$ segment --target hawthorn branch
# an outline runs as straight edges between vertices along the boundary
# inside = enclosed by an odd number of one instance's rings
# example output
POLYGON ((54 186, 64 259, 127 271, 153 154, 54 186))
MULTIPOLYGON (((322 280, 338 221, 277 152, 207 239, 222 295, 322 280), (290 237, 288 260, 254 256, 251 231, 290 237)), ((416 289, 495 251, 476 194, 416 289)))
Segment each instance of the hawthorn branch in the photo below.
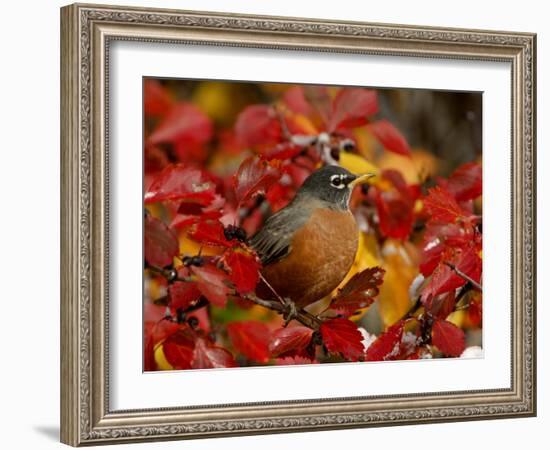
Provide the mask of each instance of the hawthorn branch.
POLYGON ((398 320, 403 321, 404 321, 414 317, 419 308, 422 306, 421 302, 421 298, 419 295, 414 302, 410 307, 406 313, 398 320))
POLYGON ((276 106, 273 107, 273 108, 275 112, 276 116, 281 128, 283 134, 286 140, 290 142, 292 141, 292 135, 288 127, 282 111, 276 106))
POLYGON ((463 272, 455 265, 454 264, 444 260, 444 264, 451 268, 456 274, 468 282, 476 289, 481 292, 482 292, 482 287, 479 283, 474 280, 469 276, 463 272))
MULTIPOLYGON (((281 297, 277 295, 278 301, 267 300, 260 298, 254 294, 250 294, 244 297, 256 304, 277 312, 285 317, 289 317, 289 309, 287 304, 283 301, 281 297)), ((304 310, 299 310, 290 318, 296 320, 305 326, 314 330, 318 330, 322 322, 321 320, 304 310)), ((194 280, 189 277, 174 276, 174 269, 166 269, 146 264, 146 268, 164 277, 170 282, 180 281, 183 282, 193 282, 194 280)), ((182 311, 182 313, 186 314, 207 305, 209 302, 202 296, 199 302, 182 311)), ((166 299, 158 299, 163 301, 166 299)))
MULTIPOLYGON (((245 297, 256 304, 277 312, 283 316, 288 314, 288 309, 286 305, 280 303, 275 301, 267 300, 260 298, 254 294, 250 294, 245 297)), ((305 326, 314 330, 317 331, 322 323, 322 321, 313 315, 306 311, 302 309, 303 310, 298 310, 293 318, 305 326)))

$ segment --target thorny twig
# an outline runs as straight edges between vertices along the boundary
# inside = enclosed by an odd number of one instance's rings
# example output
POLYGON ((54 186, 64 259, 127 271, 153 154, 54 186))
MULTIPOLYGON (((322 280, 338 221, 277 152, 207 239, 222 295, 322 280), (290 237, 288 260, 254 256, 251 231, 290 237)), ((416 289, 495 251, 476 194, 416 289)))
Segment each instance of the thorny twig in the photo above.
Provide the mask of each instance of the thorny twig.
POLYGON ((482 287, 481 285, 459 269, 458 270, 457 266, 447 261, 442 262, 449 267, 459 276, 470 283, 476 289, 481 292, 482 292, 482 287))
MULTIPOLYGON (((244 298, 256 304, 277 312, 283 316, 287 317, 289 313, 289 305, 274 290, 273 292, 277 297, 278 301, 262 299, 255 294, 244 295, 244 298)), ((302 309, 295 312, 290 318, 296 320, 307 327, 317 331, 322 323, 322 320, 302 309)), ((170 282, 178 281, 187 282, 193 282, 192 278, 173 277, 173 269, 165 269, 158 267, 152 266, 148 264, 146 268, 164 277, 170 282)), ((181 311, 184 315, 209 304, 205 298, 201 296, 198 302, 181 311)), ((235 291, 232 295, 238 295, 235 291)))

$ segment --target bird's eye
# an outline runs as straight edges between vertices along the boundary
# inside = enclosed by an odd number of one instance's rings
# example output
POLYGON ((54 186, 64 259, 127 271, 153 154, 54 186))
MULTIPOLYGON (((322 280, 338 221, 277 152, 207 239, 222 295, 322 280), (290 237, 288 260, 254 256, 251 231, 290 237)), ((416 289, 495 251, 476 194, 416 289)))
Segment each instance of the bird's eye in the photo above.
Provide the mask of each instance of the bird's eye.
POLYGON ((345 184, 341 175, 334 175, 330 177, 330 182, 332 186, 338 189, 341 189, 345 187, 345 184))

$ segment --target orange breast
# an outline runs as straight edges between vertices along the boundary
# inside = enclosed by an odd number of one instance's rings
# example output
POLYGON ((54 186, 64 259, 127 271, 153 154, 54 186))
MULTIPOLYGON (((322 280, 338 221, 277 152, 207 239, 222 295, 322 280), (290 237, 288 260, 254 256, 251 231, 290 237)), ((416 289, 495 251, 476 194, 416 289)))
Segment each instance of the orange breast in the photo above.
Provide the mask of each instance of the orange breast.
POLYGON ((262 274, 280 296, 292 299, 298 307, 303 307, 321 299, 335 289, 344 278, 352 266, 357 249, 358 241, 358 229, 353 215, 348 211, 344 212, 327 209, 316 209, 304 227, 295 234, 291 242, 290 254, 281 260, 264 268, 262 274))

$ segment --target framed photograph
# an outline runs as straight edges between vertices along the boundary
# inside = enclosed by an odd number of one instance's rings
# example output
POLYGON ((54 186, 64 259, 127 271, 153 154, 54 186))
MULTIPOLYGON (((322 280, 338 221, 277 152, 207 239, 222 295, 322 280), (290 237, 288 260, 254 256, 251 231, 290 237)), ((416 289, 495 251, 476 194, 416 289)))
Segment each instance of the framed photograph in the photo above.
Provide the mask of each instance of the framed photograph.
POLYGON ((75 4, 61 9, 62 171, 61 440, 72 446, 129 442, 529 416, 536 415, 535 286, 535 133, 536 36, 529 33, 452 29, 75 4))

